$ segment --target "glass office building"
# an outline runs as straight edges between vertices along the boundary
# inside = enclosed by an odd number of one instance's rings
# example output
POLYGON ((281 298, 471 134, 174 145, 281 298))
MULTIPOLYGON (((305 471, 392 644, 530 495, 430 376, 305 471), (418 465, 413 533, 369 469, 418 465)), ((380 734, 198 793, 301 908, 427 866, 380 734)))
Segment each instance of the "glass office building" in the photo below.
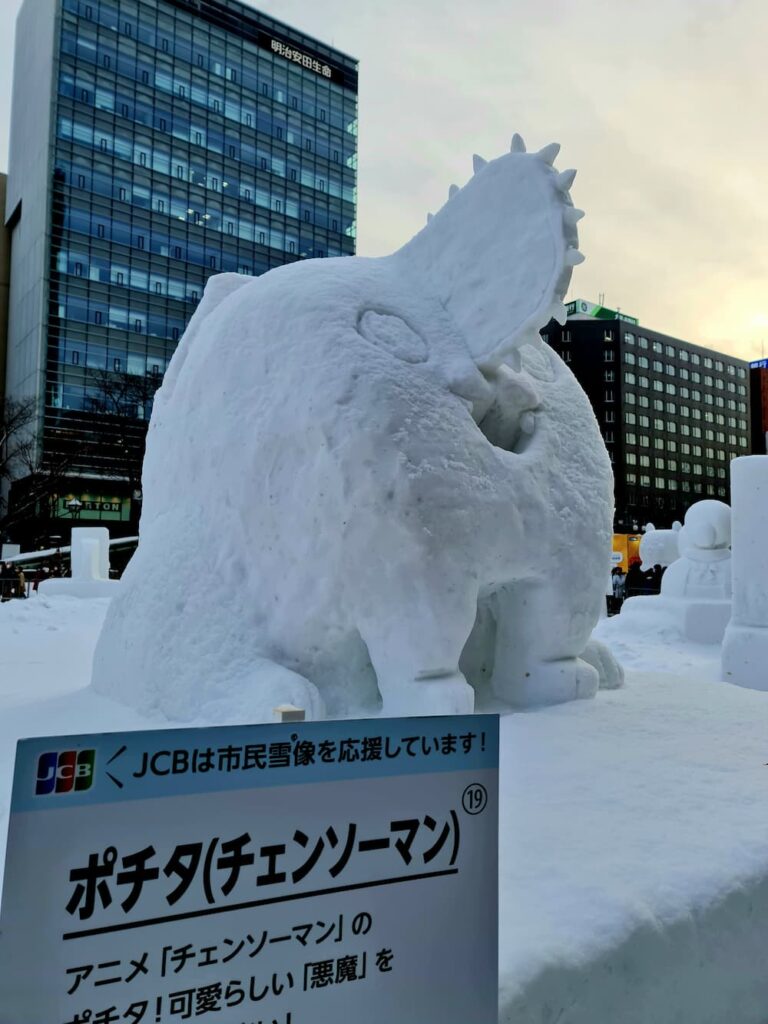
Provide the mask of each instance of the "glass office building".
MULTIPOLYGON (((357 61, 234 0, 26 0, 18 20, 7 216, 12 233, 12 272, 7 394, 41 399, 41 459, 56 462, 80 482, 70 488, 93 518, 130 519, 131 493, 120 493, 136 474, 123 465, 140 452, 153 394, 210 274, 232 271, 255 275, 296 259, 354 254, 355 244, 357 133, 357 61)), ((62 516, 69 495, 61 494, 62 516)))

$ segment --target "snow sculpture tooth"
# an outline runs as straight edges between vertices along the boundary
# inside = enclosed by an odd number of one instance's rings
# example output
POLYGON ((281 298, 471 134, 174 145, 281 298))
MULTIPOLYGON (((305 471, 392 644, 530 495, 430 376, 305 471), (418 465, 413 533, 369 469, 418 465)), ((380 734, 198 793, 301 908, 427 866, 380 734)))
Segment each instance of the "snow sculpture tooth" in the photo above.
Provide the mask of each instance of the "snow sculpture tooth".
POLYGON ((565 224, 571 227, 575 227, 585 214, 583 210, 575 207, 566 207, 564 210, 563 216, 565 224))
POLYGON ((434 215, 431 212, 427 212, 427 224, 432 223, 430 222, 434 219, 434 215))
POLYGON ((568 192, 572 185, 577 173, 575 169, 569 169, 558 174, 556 179, 558 189, 562 192, 568 192))
POLYGON ((449 188, 448 198, 451 199, 459 192, 459 188, 456 184, 452 184, 449 188))
POLYGON ((555 292, 559 299, 563 299, 567 293, 572 277, 572 267, 567 265, 563 269, 555 285, 555 292))
POLYGON ((534 434, 535 424, 535 418, 533 413, 529 410, 523 413, 520 420, 520 428, 523 433, 530 435, 534 434))
POLYGON ((514 153, 526 153, 526 147, 523 138, 517 133, 515 133, 512 138, 510 151, 514 153))
POLYGON ((562 302, 558 301, 553 304, 550 313, 551 317, 558 322, 561 326, 565 324, 567 319, 567 311, 565 306, 562 302))
POLYGON ((584 262, 585 258, 583 254, 578 249, 568 249, 565 254, 565 263, 571 267, 576 266, 584 262))
POLYGON ((473 173, 476 174, 486 166, 488 161, 483 158, 477 154, 473 154, 473 173))
POLYGON ((552 143, 540 149, 536 155, 540 160, 549 165, 552 166, 560 150, 560 144, 556 143, 552 143))

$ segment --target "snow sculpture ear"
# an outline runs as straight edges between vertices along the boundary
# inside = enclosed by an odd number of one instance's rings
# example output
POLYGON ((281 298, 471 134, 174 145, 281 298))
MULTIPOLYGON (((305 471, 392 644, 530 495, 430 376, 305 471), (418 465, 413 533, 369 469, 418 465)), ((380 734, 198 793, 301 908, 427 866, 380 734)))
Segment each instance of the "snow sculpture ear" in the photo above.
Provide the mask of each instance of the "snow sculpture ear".
POLYGON ((672 525, 672 530, 675 532, 679 532, 682 528, 682 522, 675 520, 672 525))
POLYGON ((648 523, 643 527, 643 532, 647 534, 655 531, 655 527, 653 523, 648 523))
POLYGON ((191 346, 205 319, 231 295, 244 286, 254 281, 253 277, 232 273, 222 273, 209 278, 205 286, 204 293, 182 337, 165 374, 161 391, 161 400, 165 401, 170 398, 191 346))

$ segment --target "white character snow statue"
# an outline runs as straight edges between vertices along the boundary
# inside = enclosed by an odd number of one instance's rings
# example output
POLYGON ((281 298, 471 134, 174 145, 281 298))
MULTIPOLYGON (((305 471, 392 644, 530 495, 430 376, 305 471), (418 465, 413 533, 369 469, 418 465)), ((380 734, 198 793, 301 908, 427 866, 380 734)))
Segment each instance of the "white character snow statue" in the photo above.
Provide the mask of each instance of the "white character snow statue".
POLYGON ((657 530, 652 522, 643 527, 645 531, 640 543, 639 551, 641 560, 641 570, 646 571, 652 569, 656 564, 666 568, 679 558, 678 535, 683 525, 676 520, 670 530, 657 530))
MULTIPOLYGON (((660 596, 637 596, 625 601, 621 614, 630 617, 652 612, 662 612, 675 623, 687 640, 703 643, 720 643, 731 613, 731 511, 728 505, 720 501, 707 499, 696 503, 689 508, 682 529, 654 532, 672 534, 676 537, 679 557, 671 561, 663 577, 660 596)), ((644 568, 652 555, 641 547, 644 568)), ((665 555, 670 556, 672 552, 668 548, 665 555)), ((659 548, 654 554, 664 554, 659 548)), ((657 560, 651 564, 665 564, 657 560)))
POLYGON ((572 373, 538 336, 552 316, 564 322, 563 297, 580 254, 570 188, 575 172, 554 170, 556 144, 529 155, 517 135, 510 153, 488 163, 476 156, 473 176, 407 245, 389 257, 322 259, 294 263, 257 278, 225 274, 211 279, 158 391, 148 436, 140 543, 107 616, 94 658, 94 687, 138 707, 189 721, 207 704, 206 717, 268 719, 275 704, 290 701, 314 717, 349 713, 430 714, 470 712, 476 689, 491 688, 503 701, 522 706, 593 696, 601 678, 615 686, 621 671, 606 650, 589 639, 600 613, 612 530, 612 472, 592 409, 572 373))

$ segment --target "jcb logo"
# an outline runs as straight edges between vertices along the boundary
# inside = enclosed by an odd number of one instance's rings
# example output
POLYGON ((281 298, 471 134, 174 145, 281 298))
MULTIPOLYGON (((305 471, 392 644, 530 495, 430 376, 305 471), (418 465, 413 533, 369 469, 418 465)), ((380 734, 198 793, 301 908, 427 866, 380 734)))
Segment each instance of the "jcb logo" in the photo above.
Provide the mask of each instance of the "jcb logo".
POLYGON ((40 755, 37 768, 36 795, 58 794, 73 791, 84 791, 90 788, 93 781, 95 757, 95 750, 78 750, 60 752, 48 752, 40 755))

